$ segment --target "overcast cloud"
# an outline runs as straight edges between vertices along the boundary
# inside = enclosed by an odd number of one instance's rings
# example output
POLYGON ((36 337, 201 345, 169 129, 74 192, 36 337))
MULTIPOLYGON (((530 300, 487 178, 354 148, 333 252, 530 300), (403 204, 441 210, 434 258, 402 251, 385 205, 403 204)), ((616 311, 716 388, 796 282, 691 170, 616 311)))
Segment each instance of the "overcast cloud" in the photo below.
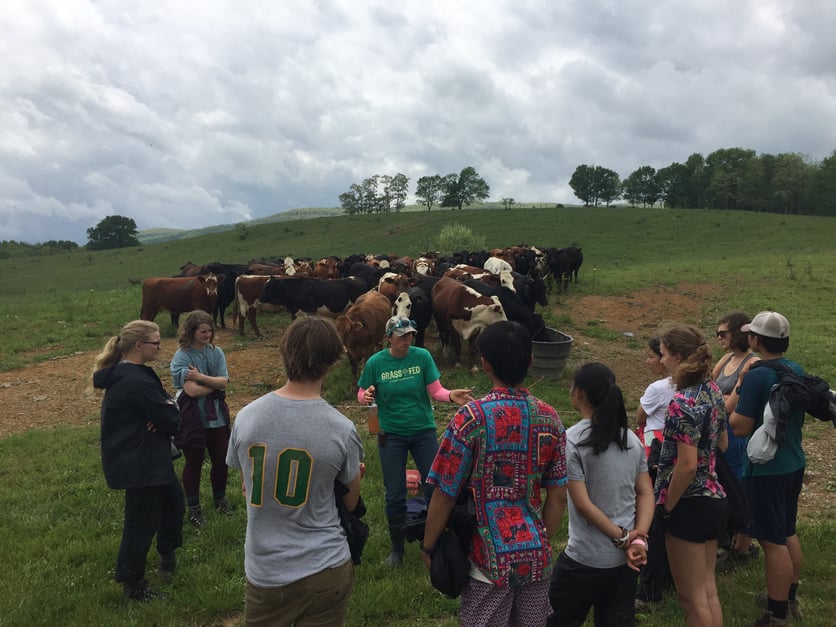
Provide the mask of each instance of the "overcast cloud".
POLYGON ((578 163, 604 165, 624 177, 643 164, 660 168, 699 152, 738 146, 764 153, 799 152, 820 161, 836 147, 836 5, 825 0, 690 0, 532 1, 466 0, 379 2, 363 0, 282 0, 278 2, 3 0, 0 17, 0 238, 36 242, 62 238, 86 243, 86 230, 110 214, 132 217, 140 230, 155 227, 190 228, 246 220, 292 208, 339 205, 338 195, 373 174, 407 174, 412 191, 419 176, 452 173, 472 164, 491 186, 491 200, 576 202, 567 182, 578 163))

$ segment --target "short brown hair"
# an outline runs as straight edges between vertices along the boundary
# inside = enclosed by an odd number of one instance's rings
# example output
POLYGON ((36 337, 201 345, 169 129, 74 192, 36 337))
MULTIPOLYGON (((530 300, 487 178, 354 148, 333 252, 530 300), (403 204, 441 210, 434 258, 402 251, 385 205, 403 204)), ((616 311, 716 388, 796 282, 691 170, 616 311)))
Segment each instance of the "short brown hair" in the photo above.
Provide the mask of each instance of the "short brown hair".
POLYGON ((703 333, 697 326, 683 324, 665 328, 660 334, 660 340, 669 353, 678 355, 682 361, 671 377, 679 390, 698 383, 709 378, 712 370, 712 356, 703 333))
POLYGON ((286 330, 281 343, 282 358, 288 379, 292 381, 311 382, 323 378, 328 371, 345 353, 342 341, 332 320, 316 316, 306 316, 296 320, 286 330))
POLYGON ((729 330, 732 334, 732 339, 731 343, 732 347, 748 353, 748 334, 741 331, 742 326, 751 322, 750 316, 740 311, 734 311, 719 319, 717 325, 726 324, 729 330))

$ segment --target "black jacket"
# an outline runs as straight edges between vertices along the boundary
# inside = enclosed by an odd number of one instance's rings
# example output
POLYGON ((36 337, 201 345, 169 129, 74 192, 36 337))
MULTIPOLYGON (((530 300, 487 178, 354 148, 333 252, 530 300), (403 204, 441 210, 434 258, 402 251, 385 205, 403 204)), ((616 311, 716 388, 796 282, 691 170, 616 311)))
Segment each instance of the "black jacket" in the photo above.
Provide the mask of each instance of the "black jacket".
POLYGON ((180 417, 176 406, 167 394, 159 378, 149 366, 123 362, 114 366, 102 369, 94 373, 94 387, 106 390, 101 409, 101 444, 103 469, 108 486, 114 489, 138 488, 169 484, 175 476, 171 457, 170 438, 178 432, 180 417), (150 431, 147 426, 150 421, 157 431, 150 431))

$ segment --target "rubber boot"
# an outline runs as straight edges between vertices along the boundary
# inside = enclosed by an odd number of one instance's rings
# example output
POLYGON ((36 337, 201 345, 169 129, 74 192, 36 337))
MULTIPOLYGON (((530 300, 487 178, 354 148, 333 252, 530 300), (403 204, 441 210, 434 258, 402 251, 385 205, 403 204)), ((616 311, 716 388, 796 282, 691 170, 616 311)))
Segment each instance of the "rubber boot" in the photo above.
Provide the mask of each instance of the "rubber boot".
POLYGON ((385 560, 384 564, 389 567, 397 567, 401 565, 404 555, 405 533, 406 513, 404 512, 391 516, 387 516, 389 532, 392 548, 391 552, 385 560))

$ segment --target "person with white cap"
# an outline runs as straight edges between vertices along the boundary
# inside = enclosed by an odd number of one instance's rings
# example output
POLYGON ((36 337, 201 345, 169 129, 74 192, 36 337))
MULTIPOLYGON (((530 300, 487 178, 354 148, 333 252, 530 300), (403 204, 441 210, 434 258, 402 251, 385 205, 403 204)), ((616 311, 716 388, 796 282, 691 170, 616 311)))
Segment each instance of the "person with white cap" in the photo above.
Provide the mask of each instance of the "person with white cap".
POLYGON ((417 329, 415 322, 403 316, 394 316, 387 321, 385 333, 389 346, 373 355, 367 360, 358 382, 358 402, 367 405, 377 402, 381 432, 378 436, 378 448, 385 490, 385 507, 392 550, 384 562, 389 566, 400 566, 404 553, 407 491, 406 478, 407 455, 411 454, 420 473, 425 496, 431 496, 425 482, 438 447, 435 421, 431 400, 461 405, 473 399, 470 389, 445 389, 440 382, 440 373, 429 351, 411 344, 417 329))
MULTIPOLYGON (((743 474, 745 491, 751 504, 754 522, 750 535, 758 540, 764 550, 767 591, 764 612, 754 625, 790 625, 789 617, 802 618, 796 596, 802 560, 802 550, 796 531, 797 508, 806 464, 802 443, 803 409, 792 411, 787 419, 783 443, 778 448, 773 458, 765 463, 754 464, 745 455, 743 474)), ((778 374, 771 368, 744 368, 740 375, 740 382, 729 399, 729 406, 734 408, 729 422, 737 436, 749 436, 763 424, 764 412, 772 386, 778 381, 778 374)), ((774 311, 762 311, 740 329, 747 334, 750 349, 759 354, 762 360, 777 360, 800 375, 804 373, 802 367, 784 356, 789 344, 790 326, 786 317, 774 311)))

